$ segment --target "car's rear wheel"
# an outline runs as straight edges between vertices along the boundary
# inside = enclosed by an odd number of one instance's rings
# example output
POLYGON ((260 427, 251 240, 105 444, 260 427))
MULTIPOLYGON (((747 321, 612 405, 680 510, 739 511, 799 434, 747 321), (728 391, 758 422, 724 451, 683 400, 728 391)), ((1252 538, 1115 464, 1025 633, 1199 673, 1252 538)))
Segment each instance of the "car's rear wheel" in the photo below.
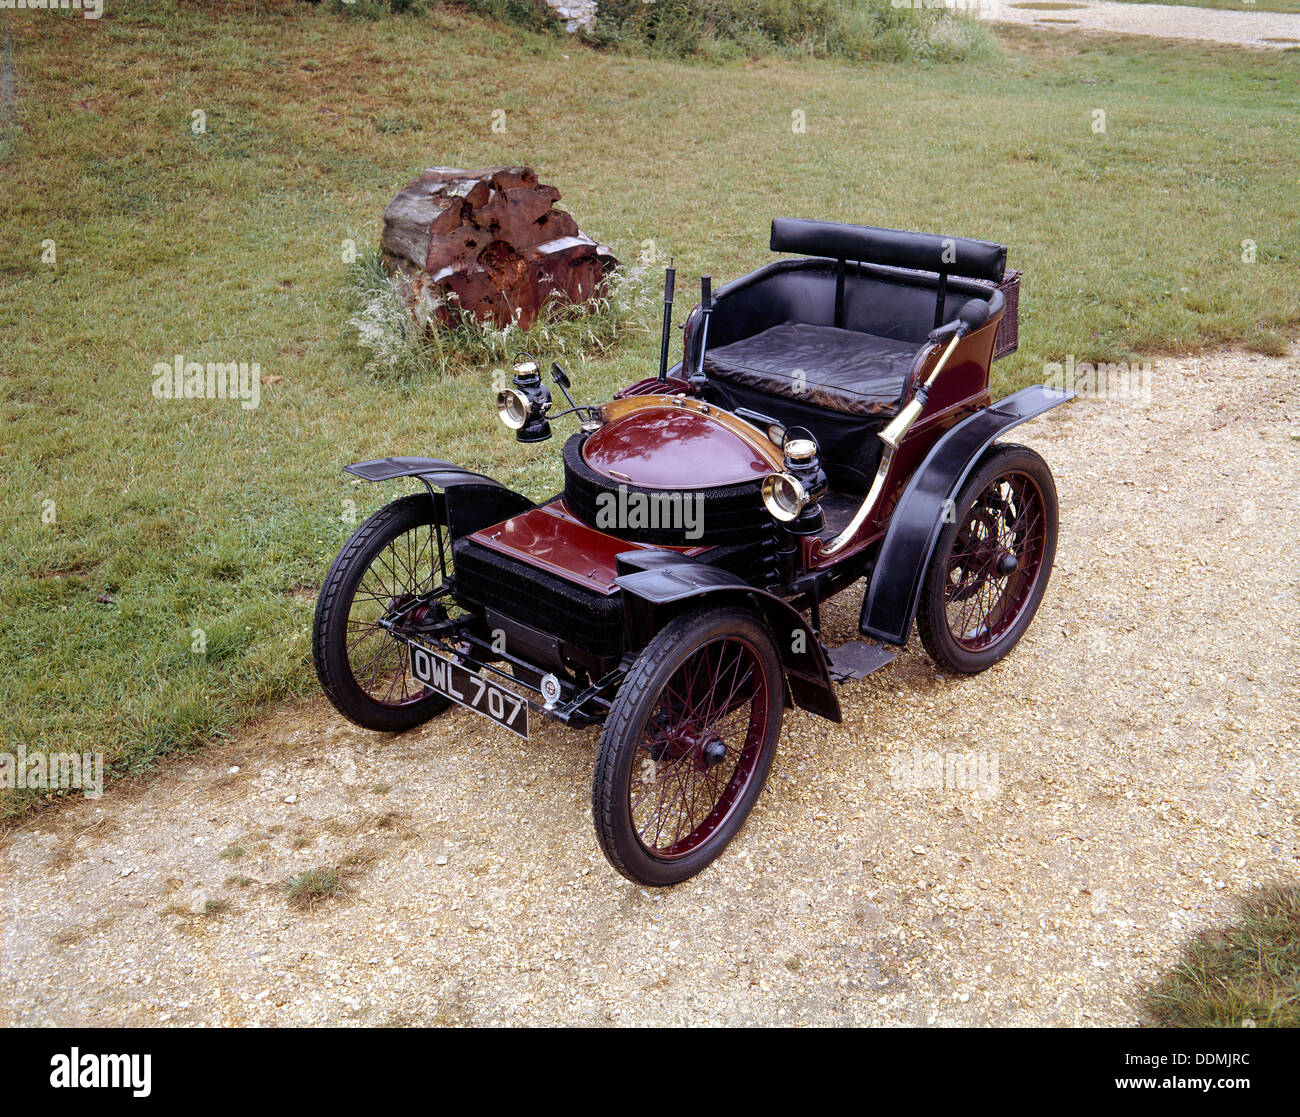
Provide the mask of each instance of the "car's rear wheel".
POLYGON ((1045 460, 1028 447, 1005 444, 990 449, 955 498, 952 517, 941 530, 921 591, 917 622, 923 645, 938 665, 956 673, 971 674, 984 670, 1010 652, 1030 624, 1045 592, 1055 555, 1058 527, 1058 500, 1054 481, 1045 460))
POLYGON ((403 616, 409 624, 444 618, 454 607, 446 591, 452 561, 450 540, 440 508, 427 493, 402 498, 375 512, 353 533, 331 566, 318 597, 313 633, 313 656, 319 680, 327 697, 344 716, 366 728, 392 732, 404 731, 429 719, 450 705, 450 700, 424 687, 412 674, 408 647, 381 622, 403 616))
POLYGON ((620 688, 607 719, 593 780, 593 816, 600 845, 613 866, 630 879, 652 886, 673 885, 699 872, 719 855, 743 825, 767 778, 779 737, 785 701, 781 663, 769 631, 759 618, 744 609, 724 608, 683 614, 666 625, 641 652, 620 688))

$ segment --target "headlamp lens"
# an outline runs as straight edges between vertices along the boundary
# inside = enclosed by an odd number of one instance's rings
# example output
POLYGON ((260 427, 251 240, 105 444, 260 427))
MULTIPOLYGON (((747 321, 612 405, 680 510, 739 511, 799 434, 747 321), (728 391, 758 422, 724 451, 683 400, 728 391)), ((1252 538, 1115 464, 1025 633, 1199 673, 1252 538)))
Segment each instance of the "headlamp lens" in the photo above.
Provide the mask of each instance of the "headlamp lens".
POLYGON ((807 494, 802 484, 794 477, 785 473, 772 473, 765 478, 762 488, 762 498, 769 513, 776 519, 782 522, 791 522, 798 517, 807 502, 807 494))
POLYGON ((519 389, 510 388, 499 392, 497 398, 497 408, 500 419, 507 427, 513 430, 521 429, 528 420, 531 410, 531 404, 527 397, 519 389))

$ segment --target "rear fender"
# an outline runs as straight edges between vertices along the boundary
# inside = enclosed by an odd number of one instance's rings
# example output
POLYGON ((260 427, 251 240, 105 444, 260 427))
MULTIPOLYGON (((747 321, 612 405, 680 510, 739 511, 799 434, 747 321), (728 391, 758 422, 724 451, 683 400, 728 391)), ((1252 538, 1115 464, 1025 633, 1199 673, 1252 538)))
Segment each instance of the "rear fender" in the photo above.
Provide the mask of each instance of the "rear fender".
POLYGON ((757 610, 769 625, 785 674, 792 703, 837 723, 841 721, 841 711, 825 657, 814 632, 802 615, 782 598, 752 586, 723 569, 662 552, 639 552, 619 557, 621 566, 647 566, 614 578, 623 592, 624 607, 634 644, 641 647, 674 616, 690 608, 734 604, 757 610))
POLYGON ((401 477, 413 477, 421 481, 434 496, 439 488, 445 494, 448 528, 451 538, 457 539, 534 507, 534 502, 487 476, 440 459, 409 457, 391 457, 352 464, 344 467, 344 471, 371 482, 387 481, 401 477))
POLYGON ((862 606, 859 627, 862 634, 895 646, 905 644, 915 616, 921 584, 943 526, 945 513, 974 467, 997 437, 1010 429, 1072 398, 1075 393, 1036 385, 1022 390, 976 413, 951 428, 936 443, 914 473, 891 516, 862 606))

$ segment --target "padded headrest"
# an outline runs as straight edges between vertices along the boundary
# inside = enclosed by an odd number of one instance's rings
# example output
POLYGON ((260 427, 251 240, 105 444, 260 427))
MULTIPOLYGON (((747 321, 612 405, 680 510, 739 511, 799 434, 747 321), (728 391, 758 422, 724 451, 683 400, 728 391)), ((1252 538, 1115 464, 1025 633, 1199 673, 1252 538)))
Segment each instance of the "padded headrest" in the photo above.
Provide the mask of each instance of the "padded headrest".
POLYGON ((1001 282, 1005 269, 1007 247, 992 242, 865 226, 801 219, 780 218, 772 220, 770 250, 900 267, 1001 282))

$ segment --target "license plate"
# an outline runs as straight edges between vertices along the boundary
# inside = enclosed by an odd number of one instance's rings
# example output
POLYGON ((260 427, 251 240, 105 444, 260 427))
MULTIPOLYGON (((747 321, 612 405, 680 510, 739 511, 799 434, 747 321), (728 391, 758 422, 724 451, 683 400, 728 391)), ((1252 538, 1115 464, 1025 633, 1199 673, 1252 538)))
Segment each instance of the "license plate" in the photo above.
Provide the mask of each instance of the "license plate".
POLYGON ((412 675, 427 687, 480 714, 523 738, 528 739, 528 705, 525 699, 469 670, 423 648, 411 644, 410 655, 412 675))

